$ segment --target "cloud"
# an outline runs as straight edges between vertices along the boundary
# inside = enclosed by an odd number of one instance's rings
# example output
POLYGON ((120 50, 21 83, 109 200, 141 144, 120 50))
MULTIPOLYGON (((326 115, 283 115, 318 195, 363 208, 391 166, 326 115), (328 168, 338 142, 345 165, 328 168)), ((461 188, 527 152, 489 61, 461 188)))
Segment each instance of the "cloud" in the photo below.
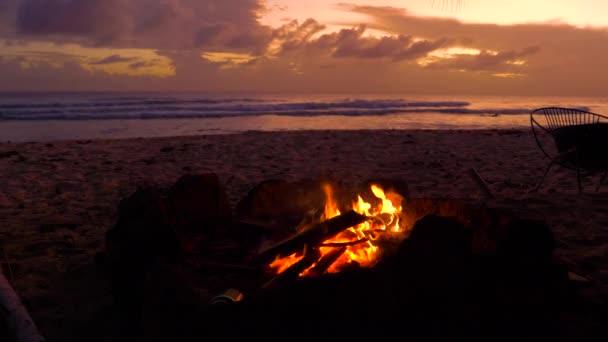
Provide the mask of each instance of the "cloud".
POLYGON ((129 68, 137 70, 138 69, 147 68, 151 67, 158 66, 160 61, 155 59, 156 60, 146 61, 139 61, 129 64, 129 68))
POLYGON ((129 25, 128 2, 121 0, 90 0, 86 1, 44 0, 22 0, 17 11, 17 33, 24 35, 41 35, 45 36, 60 35, 80 37, 93 37, 97 39, 106 39, 125 31, 129 25))
MULTIPOLYGON (((6 44, 0 39, 0 57, 6 61, 13 61, 18 62, 16 67, 21 70, 25 79, 28 72, 34 72, 36 66, 50 66, 55 69, 60 69, 72 64, 77 64, 83 69, 91 73, 125 74, 133 76, 171 77, 174 73, 174 67, 171 60, 154 50, 138 49, 88 48, 73 44, 64 44, 60 45, 40 42, 20 44, 6 44), (129 68, 128 64, 143 62, 148 63, 147 67, 129 68)), ((3 75, 3 80, 10 85, 15 83, 10 80, 3 75)))
POLYGON ((355 29, 343 29, 338 32, 322 36, 317 42, 312 42, 321 45, 329 45, 329 48, 334 50, 333 55, 337 57, 381 58, 386 57, 390 58, 396 61, 405 60, 410 60, 426 56, 430 52, 443 46, 447 43, 447 39, 439 39, 434 41, 424 40, 415 40, 411 35, 383 36, 378 38, 374 37, 362 37, 366 30, 365 26, 360 26, 355 29))
POLYGON ((454 55, 449 58, 437 58, 426 61, 425 66, 432 68, 443 68, 459 70, 484 71, 495 71, 500 70, 504 73, 508 70, 515 70, 519 69, 526 64, 524 59, 536 53, 541 49, 538 47, 530 47, 519 51, 506 51, 498 52, 486 51, 481 51, 477 54, 458 54, 454 55))
POLYGON ((387 32, 411 34, 420 37, 448 37, 453 41, 465 45, 482 49, 499 51, 506 50, 516 50, 532 46, 563 48, 568 53, 567 49, 578 47, 588 47, 591 41, 605 42, 608 37, 608 28, 580 28, 563 23, 556 22, 503 25, 479 23, 466 23, 453 19, 415 16, 404 9, 391 7, 361 6, 346 4, 340 4, 338 8, 370 17, 369 27, 387 32))
POLYGON ((10 18, 9 12, 13 11, 15 29, 10 38, 17 39, 43 39, 58 42, 74 42, 89 46, 122 47, 164 49, 187 49, 222 46, 237 49, 261 49, 270 39, 271 29, 258 23, 258 13, 264 8, 259 0, 9 0, 15 3, 4 10, 5 14, 0 17, 6 23, 10 18))
POLYGON ((297 20, 293 20, 273 31, 273 39, 278 42, 280 42, 280 48, 282 52, 286 52, 296 50, 306 46, 310 41, 314 35, 326 29, 326 26, 319 23, 311 18, 305 21, 300 25, 297 20))
MULTIPOLYGON (((406 34, 427 39, 448 38, 451 46, 479 50, 479 55, 456 55, 449 59, 438 59, 432 64, 427 65, 426 70, 454 70, 487 71, 489 75, 509 75, 526 76, 515 91, 519 93, 525 92, 551 94, 593 94, 597 95, 604 94, 605 83, 608 78, 608 69, 604 58, 608 53, 608 27, 577 27, 561 22, 550 22, 503 25, 483 23, 469 23, 447 18, 419 17, 402 8, 338 4, 339 9, 368 16, 368 28, 396 34, 406 34)), ((351 25, 356 23, 341 22, 336 24, 351 25)), ((514 77, 503 77, 503 82, 514 77)))
POLYGON ((366 26, 362 25, 332 33, 320 34, 326 27, 313 19, 309 19, 300 25, 295 20, 277 29, 273 35, 279 55, 293 55, 299 53, 309 54, 314 53, 329 55, 339 58, 353 58, 374 59, 387 58, 395 61, 410 60, 426 56, 430 52, 446 45, 448 41, 442 38, 434 40, 416 39, 410 35, 380 36, 382 37, 365 36, 366 26))
POLYGON ((608 30, 600 28, 583 28, 555 22, 506 25, 467 23, 445 18, 421 17, 400 8, 340 4, 339 9, 367 16, 366 22, 320 22, 314 19, 287 22, 281 27, 272 28, 259 24, 258 15, 264 8, 260 0, 0 0, 0 89, 41 90, 45 87, 66 90, 103 90, 118 89, 137 90, 277 92, 331 92, 354 93, 374 92, 421 93, 452 93, 551 95, 604 95, 608 72, 605 57, 608 53, 608 30), (336 25, 344 28, 334 32, 328 30, 336 25))
POLYGON ((105 65, 119 63, 126 63, 135 61, 138 58, 134 57, 125 57, 115 54, 94 62, 93 62, 89 64, 96 65, 105 65))

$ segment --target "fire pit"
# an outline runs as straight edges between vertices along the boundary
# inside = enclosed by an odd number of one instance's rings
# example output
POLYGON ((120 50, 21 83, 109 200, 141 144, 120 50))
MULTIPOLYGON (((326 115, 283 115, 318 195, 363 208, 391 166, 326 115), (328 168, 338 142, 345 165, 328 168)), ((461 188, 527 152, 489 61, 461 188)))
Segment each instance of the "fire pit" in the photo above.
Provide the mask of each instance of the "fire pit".
POLYGON ((559 333, 558 303, 567 293, 567 272, 551 258, 554 244, 550 229, 541 223, 522 220, 505 213, 466 205, 457 201, 408 198, 407 187, 398 182, 378 181, 349 187, 326 181, 264 181, 240 201, 233 217, 222 186, 215 175, 182 177, 171 189, 142 189, 120 203, 118 223, 107 234, 107 254, 113 277, 115 299, 122 315, 123 335, 147 340, 225 338, 257 336, 269 340, 306 336, 310 338, 380 336, 447 336, 494 337, 528 332, 551 336, 559 333))
POLYGON ((386 193, 377 185, 373 184, 370 188, 378 204, 374 205, 366 201, 359 194, 346 213, 342 214, 334 195, 334 190, 330 184, 323 184, 323 189, 326 197, 323 212, 317 217, 313 217, 295 229, 298 233, 261 252, 257 259, 264 261, 270 258, 275 258, 269 265, 270 269, 284 278, 290 275, 303 277, 321 275, 325 273, 336 273, 351 267, 371 267, 378 263, 387 244, 391 243, 396 245, 407 236, 407 224, 401 221, 403 197, 395 192, 386 193))

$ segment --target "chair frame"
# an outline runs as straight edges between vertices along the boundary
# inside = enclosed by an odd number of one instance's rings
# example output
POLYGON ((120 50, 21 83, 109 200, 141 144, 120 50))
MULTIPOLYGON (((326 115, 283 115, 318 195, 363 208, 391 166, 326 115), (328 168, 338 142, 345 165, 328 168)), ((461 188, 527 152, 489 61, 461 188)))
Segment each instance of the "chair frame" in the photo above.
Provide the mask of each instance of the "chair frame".
POLYGON ((541 151, 551 160, 541 179, 536 186, 534 191, 538 191, 553 165, 557 164, 567 169, 576 171, 579 193, 582 192, 582 185, 581 180, 584 175, 593 173, 604 172, 596 189, 598 191, 608 175, 608 168, 602 170, 585 168, 581 166, 578 160, 578 151, 577 144, 570 150, 565 152, 575 153, 577 160, 574 162, 569 162, 565 160, 563 151, 553 155, 546 150, 539 139, 538 132, 543 131, 548 134, 556 141, 555 131, 565 127, 574 127, 578 126, 583 127, 596 124, 604 123, 608 123, 608 117, 579 109, 558 107, 544 107, 532 111, 530 115, 531 127, 536 142, 541 151), (540 123, 538 118, 543 116, 547 124, 544 126, 540 123))

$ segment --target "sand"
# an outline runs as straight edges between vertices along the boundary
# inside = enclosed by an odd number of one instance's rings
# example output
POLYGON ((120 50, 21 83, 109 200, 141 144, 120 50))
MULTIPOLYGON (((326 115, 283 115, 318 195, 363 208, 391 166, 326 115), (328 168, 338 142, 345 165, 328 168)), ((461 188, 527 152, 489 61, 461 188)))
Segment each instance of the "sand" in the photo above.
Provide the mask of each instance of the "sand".
POLYGON ((295 179, 330 176, 354 183, 380 177, 402 179, 408 183, 411 198, 436 197, 484 201, 487 206, 505 208, 525 216, 544 220, 550 224, 558 241, 556 256, 593 282, 590 290, 597 301, 608 300, 608 183, 599 193, 594 190, 600 177, 588 178, 584 194, 578 194, 575 173, 558 168, 552 169, 539 193, 530 192, 544 171, 547 161, 528 131, 369 131, 253 132, 240 134, 165 138, 0 144, 0 245, 4 250, 0 258, 11 266, 5 273, 26 304, 43 333, 52 341, 71 341, 86 335, 89 340, 103 341, 108 332, 112 301, 106 276, 95 267, 94 256, 104 248, 104 234, 114 223, 118 201, 134 191, 137 185, 147 183, 170 185, 185 173, 216 172, 225 185, 233 205, 260 181, 276 178, 295 179), (474 167, 490 186, 495 198, 488 201, 468 173, 474 167))

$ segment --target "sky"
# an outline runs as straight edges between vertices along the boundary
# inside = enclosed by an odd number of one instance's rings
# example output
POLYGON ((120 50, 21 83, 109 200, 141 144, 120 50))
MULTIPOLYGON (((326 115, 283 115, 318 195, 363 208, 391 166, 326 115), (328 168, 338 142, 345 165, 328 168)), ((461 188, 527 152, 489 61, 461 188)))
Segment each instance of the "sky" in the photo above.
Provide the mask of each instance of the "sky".
POLYGON ((178 91, 236 93, 342 93, 453 94, 607 96, 608 74, 608 0, 346 0, 340 1, 252 0, 0 0, 0 91, 178 91))

